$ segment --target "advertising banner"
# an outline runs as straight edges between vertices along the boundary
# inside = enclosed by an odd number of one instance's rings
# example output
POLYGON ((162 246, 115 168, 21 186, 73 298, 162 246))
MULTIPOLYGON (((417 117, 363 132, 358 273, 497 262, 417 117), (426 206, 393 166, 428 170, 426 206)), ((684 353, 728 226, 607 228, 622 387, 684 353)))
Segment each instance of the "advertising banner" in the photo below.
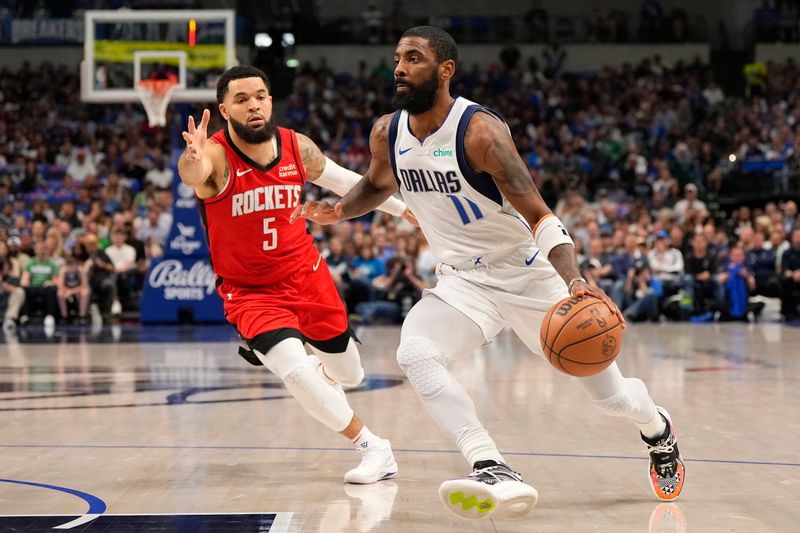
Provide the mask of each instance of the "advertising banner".
POLYGON ((192 317, 194 322, 213 322, 224 321, 223 305, 214 287, 215 276, 209 260, 209 252, 204 231, 197 208, 197 200, 192 189, 184 185, 175 177, 173 188, 173 220, 169 237, 166 243, 163 256, 152 261, 147 274, 141 305, 141 322, 146 323, 160 323, 177 322, 181 319, 192 317))

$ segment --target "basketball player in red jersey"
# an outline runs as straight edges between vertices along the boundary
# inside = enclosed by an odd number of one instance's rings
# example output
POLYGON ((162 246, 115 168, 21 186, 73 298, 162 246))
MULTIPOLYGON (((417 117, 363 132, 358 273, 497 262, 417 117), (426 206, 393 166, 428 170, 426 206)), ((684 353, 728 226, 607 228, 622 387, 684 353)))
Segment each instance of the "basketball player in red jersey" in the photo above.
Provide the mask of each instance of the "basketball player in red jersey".
MULTIPOLYGON (((341 386, 356 387, 365 376, 344 307, 325 262, 307 233, 305 219, 289 223, 290 212, 299 204, 302 185, 309 180, 343 195, 361 178, 326 158, 315 144, 304 135, 274 125, 271 120, 272 110, 269 81, 262 70, 241 64, 224 72, 217 84, 218 109, 228 125, 207 140, 207 127, 211 113, 206 109, 198 126, 190 116, 187 131, 182 134, 188 145, 178 164, 180 179, 196 191, 205 226, 219 294, 223 300, 227 320, 235 325, 247 348, 239 353, 254 365, 264 365, 283 381, 287 389, 316 420, 349 438, 363 456, 360 466, 345 473, 345 482, 370 483, 396 475, 397 467, 389 442, 371 433, 349 406, 341 386), (309 344, 317 357, 308 358, 303 343, 309 344)), ((378 208, 395 215, 409 215, 403 202, 392 198, 378 208)))

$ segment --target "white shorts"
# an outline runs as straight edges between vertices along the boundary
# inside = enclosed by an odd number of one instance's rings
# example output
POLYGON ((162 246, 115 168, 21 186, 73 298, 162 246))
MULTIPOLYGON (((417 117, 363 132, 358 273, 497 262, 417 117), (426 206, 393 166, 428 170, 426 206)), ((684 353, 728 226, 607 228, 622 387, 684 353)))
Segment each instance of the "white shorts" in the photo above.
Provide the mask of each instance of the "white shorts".
POLYGON ((433 294, 465 315, 480 327, 487 342, 492 340, 506 325, 510 326, 527 346, 538 355, 543 356, 539 338, 540 326, 544 316, 555 303, 569 296, 567 285, 546 258, 539 257, 538 248, 532 245, 521 247, 502 257, 481 257, 477 265, 474 260, 456 266, 440 263, 437 267, 438 282, 434 288, 425 290, 423 297, 433 294))

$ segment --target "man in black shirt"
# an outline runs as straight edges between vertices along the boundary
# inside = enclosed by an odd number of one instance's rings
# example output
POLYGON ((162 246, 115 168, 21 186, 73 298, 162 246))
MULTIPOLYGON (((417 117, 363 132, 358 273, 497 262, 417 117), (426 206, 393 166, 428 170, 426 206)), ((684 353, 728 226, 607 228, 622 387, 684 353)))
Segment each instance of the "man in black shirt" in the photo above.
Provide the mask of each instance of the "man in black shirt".
POLYGON ((782 313, 787 320, 795 320, 800 318, 800 314, 797 307, 800 300, 800 226, 793 228, 791 235, 791 247, 784 252, 782 256, 781 274, 782 284, 782 313))
POLYGON ((687 276, 691 276, 694 293, 694 314, 701 314, 711 310, 715 291, 715 285, 712 279, 719 267, 716 257, 709 252, 709 243, 704 234, 698 233, 693 236, 691 243, 691 252, 685 255, 684 267, 687 276))
POLYGON ((104 319, 108 319, 111 314, 111 305, 117 298, 116 277, 114 273, 114 265, 104 250, 99 248, 97 235, 89 233, 84 236, 82 240, 89 257, 87 261, 91 294, 92 300, 96 302, 104 319))

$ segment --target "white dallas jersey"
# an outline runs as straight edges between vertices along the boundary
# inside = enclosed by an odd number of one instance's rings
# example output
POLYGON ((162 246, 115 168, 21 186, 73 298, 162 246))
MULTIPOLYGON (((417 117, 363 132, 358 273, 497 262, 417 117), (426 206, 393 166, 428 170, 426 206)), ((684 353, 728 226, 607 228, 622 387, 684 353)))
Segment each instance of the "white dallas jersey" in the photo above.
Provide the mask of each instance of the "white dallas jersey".
POLYGON ((467 126, 474 113, 480 110, 493 113, 489 110, 462 97, 458 97, 441 127, 421 142, 409 130, 409 114, 405 111, 396 112, 391 121, 389 133, 390 160, 404 201, 417 218, 432 250, 443 263, 456 264, 472 260, 490 252, 496 253, 534 242, 531 229, 525 220, 505 199, 489 174, 475 172, 467 163, 464 148, 464 138, 467 126))

